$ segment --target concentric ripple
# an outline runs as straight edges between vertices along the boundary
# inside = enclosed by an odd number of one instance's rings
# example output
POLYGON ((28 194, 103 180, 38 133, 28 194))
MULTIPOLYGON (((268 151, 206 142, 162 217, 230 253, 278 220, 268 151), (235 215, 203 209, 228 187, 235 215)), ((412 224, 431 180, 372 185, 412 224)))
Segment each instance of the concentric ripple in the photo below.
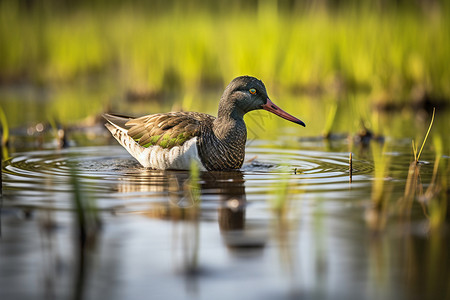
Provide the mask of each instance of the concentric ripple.
MULTIPOLYGON (((148 170, 142 167, 123 149, 117 146, 75 148, 59 151, 39 151, 20 153, 5 162, 3 170, 3 192, 10 205, 59 209, 70 209, 74 176, 82 184, 83 190, 89 197, 96 197, 100 209, 109 209, 117 207, 146 205, 150 202, 161 203, 171 199, 178 203, 182 202, 186 194, 186 186, 189 186, 190 174, 186 171, 164 171, 148 170)), ((347 153, 342 153, 249 147, 247 151, 247 161, 240 172, 207 172, 200 177, 202 199, 208 200, 201 205, 213 204, 227 195, 248 196, 246 200, 253 201, 265 200, 281 183, 288 181, 289 188, 294 194, 304 192, 334 198, 348 197, 349 185, 349 170, 347 153)), ((352 190, 363 189, 370 185, 370 175, 373 171, 372 163, 365 161, 354 161, 352 190)))
MULTIPOLYGON (((340 153, 284 149, 271 149, 249 148, 248 153, 257 157, 257 161, 262 161, 274 167, 262 169, 253 167, 253 163, 244 165, 245 179, 250 182, 247 186, 249 187, 248 192, 264 193, 268 193, 283 180, 289 180, 289 186, 295 192, 300 193, 306 191, 311 194, 322 194, 321 196, 328 198, 348 198, 349 182, 349 162, 347 153, 340 153), (286 177, 285 173, 291 173, 291 176, 286 177)), ((373 173, 373 162, 353 160, 352 183, 352 190, 370 187, 371 174, 373 173)))

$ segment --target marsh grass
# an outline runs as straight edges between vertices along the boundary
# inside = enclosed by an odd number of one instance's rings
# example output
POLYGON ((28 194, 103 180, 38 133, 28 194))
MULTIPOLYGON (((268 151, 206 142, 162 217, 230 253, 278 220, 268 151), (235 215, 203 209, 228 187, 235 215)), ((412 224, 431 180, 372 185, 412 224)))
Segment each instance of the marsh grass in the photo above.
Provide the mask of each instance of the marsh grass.
POLYGON ((101 228, 101 222, 98 208, 95 199, 87 195, 83 190, 78 173, 73 164, 70 168, 70 182, 72 186, 73 194, 73 204, 76 220, 76 231, 78 235, 79 244, 82 249, 86 246, 91 247, 95 246, 96 241, 101 228))
POLYGON ((425 213, 429 220, 429 225, 431 232, 441 228, 449 216, 449 211, 448 204, 449 206, 448 191, 449 188, 448 183, 449 181, 448 174, 450 174, 450 165, 447 160, 442 160, 443 154, 443 144, 441 136, 435 136, 433 143, 436 157, 434 162, 433 173, 431 180, 425 191, 418 198, 419 202, 425 205, 426 211, 425 213))
POLYGON ((281 173, 277 181, 274 183, 271 205, 273 212, 277 215, 278 219, 284 219, 288 211, 289 205, 289 184, 290 174, 286 172, 287 173, 281 173))
POLYGON ((201 175, 199 167, 196 161, 192 160, 190 165, 189 176, 183 180, 173 179, 173 187, 170 187, 175 197, 170 202, 168 214, 173 220, 188 221, 193 221, 198 222, 199 215, 201 210, 201 183, 200 185, 201 175), (182 194, 178 193, 182 190, 182 194))
POLYGON ((349 183, 352 183, 353 169, 353 155, 351 151, 349 154, 349 183))
POLYGON ((416 199, 422 207, 425 216, 428 220, 428 226, 431 232, 435 232, 442 228, 443 224, 449 219, 448 201, 448 175, 450 172, 450 166, 446 159, 442 160, 444 156, 444 145, 442 137, 438 134, 434 134, 433 143, 435 154, 435 158, 432 176, 429 183, 422 182, 421 175, 421 166, 420 157, 432 128, 434 122, 435 110, 433 110, 429 126, 419 151, 413 140, 412 145, 414 159, 410 164, 405 186, 404 195, 398 200, 396 204, 398 215, 405 221, 409 222, 411 215, 414 202, 416 199))
POLYGON ((197 207, 200 203, 201 201, 201 197, 200 176, 200 168, 198 164, 195 160, 191 160, 190 167, 190 176, 187 185, 187 190, 192 201, 197 207))
MULTIPOLYGON (((303 190, 296 187, 292 181, 293 177, 292 178, 293 174, 286 170, 289 170, 288 166, 283 166, 284 172, 280 173, 276 180, 273 184, 271 191, 270 200, 270 206, 272 211, 275 215, 278 222, 278 226, 283 227, 289 226, 290 222, 291 221, 296 219, 298 205, 293 205, 291 201, 293 193, 298 194, 303 193, 303 190)), ((298 174, 302 173, 297 169, 293 173, 298 174)))
POLYGON ((1 136, 1 142, 0 140, 1 146, 0 144, 1 150, 1 161, 5 160, 9 158, 9 153, 8 149, 9 141, 9 128, 8 121, 6 117, 5 113, 2 107, 0 105, 0 122, 1 126, 0 130, 1 136))
POLYGON ((184 191, 185 195, 188 199, 188 200, 192 205, 186 208, 184 213, 187 220, 195 221, 197 222, 200 215, 201 207, 201 186, 200 182, 201 178, 200 168, 198 164, 195 160, 191 160, 189 174, 189 178, 184 183, 184 191))
POLYGON ((417 148, 415 145, 414 139, 412 142, 412 146, 414 155, 415 163, 418 164, 419 162, 420 156, 422 152, 428 137, 434 122, 435 112, 435 108, 433 108, 432 116, 431 119, 430 124, 427 131, 423 141, 420 149, 418 153, 417 150, 418 150, 417 148))
POLYGON ((175 219, 180 221, 180 223, 182 234, 178 241, 182 244, 183 270, 187 276, 191 276, 195 274, 199 271, 198 261, 199 261, 200 226, 201 202, 201 187, 200 183, 201 177, 200 169, 198 164, 195 160, 191 160, 188 180, 183 182, 183 195, 191 205, 187 207, 171 206, 171 214, 175 219))
POLYGON ((323 133, 324 138, 328 139, 331 137, 333 125, 335 121, 337 111, 338 107, 338 103, 335 101, 333 101, 329 106, 327 116, 325 122, 323 133))
POLYGON ((85 288, 88 283, 88 279, 90 274, 93 261, 95 257, 94 252, 97 247, 101 230, 102 224, 100 217, 100 213, 97 204, 96 199, 87 194, 82 185, 79 174, 74 164, 69 164, 70 176, 69 180, 72 187, 72 197, 73 201, 75 232, 76 236, 74 239, 75 244, 73 250, 75 255, 76 263, 75 275, 73 278, 73 299, 82 299, 85 292, 85 288))
POLYGON ((376 231, 380 231, 384 229, 386 225, 389 209, 389 202, 392 190, 391 187, 386 186, 386 179, 389 173, 390 159, 389 155, 386 155, 387 149, 387 144, 380 145, 379 143, 371 143, 371 148, 373 156, 374 170, 374 177, 372 187, 371 204, 366 211, 366 221, 370 229, 376 231))
POLYGON ((450 100, 450 71, 442 62, 447 61, 450 53, 449 20, 445 16, 449 8, 444 2, 440 10, 400 9, 377 11, 370 6, 349 4, 335 10, 326 8, 301 6, 287 9, 277 5, 277 1, 258 1, 258 9, 244 9, 248 4, 237 2, 222 9, 203 6, 196 2, 187 9, 181 1, 174 1, 172 9, 162 9, 141 3, 114 5, 109 8, 100 5, 76 6, 69 10, 62 10, 44 4, 25 9, 15 1, 1 1, 0 8, 0 76, 4 81, 24 79, 39 83, 69 82, 81 76, 112 74, 131 87, 144 86, 151 90, 197 89, 205 85, 221 86, 237 75, 250 74, 264 79, 267 84, 295 90, 331 93, 353 89, 370 91, 372 98, 379 102, 405 101, 415 87, 433 96, 450 100))
MULTIPOLYGON (((279 255, 280 253, 280 262, 284 270, 289 276, 290 281, 295 279, 295 269, 293 269, 293 263, 296 258, 294 250, 292 246, 294 244, 293 240, 296 236, 293 233, 298 227, 300 220, 300 203, 292 203, 292 193, 302 193, 302 190, 295 186, 292 181, 292 173, 286 170, 290 170, 287 166, 283 166, 284 172, 280 173, 273 185, 269 199, 271 210, 274 215, 274 234, 280 246, 279 255)), ((294 174, 300 173, 295 168, 294 174)))
POLYGON ((410 217, 413 203, 417 194, 421 195, 423 192, 423 187, 420 181, 420 165, 417 165, 415 161, 410 164, 410 166, 408 171, 408 175, 406 181, 404 195, 398 201, 398 212, 400 216, 406 217, 408 221, 410 217))
POLYGON ((67 143, 66 130, 53 118, 49 118, 49 123, 51 127, 53 132, 54 139, 56 142, 58 150, 67 147, 67 143))
POLYGON ((424 147, 434 122, 435 111, 434 109, 429 126, 419 151, 418 150, 413 139, 412 144, 412 148, 414 157, 414 161, 410 165, 406 182, 404 196, 398 200, 398 206, 399 214, 409 219, 413 203, 416 198, 416 196, 420 198, 423 194, 423 185, 421 181, 420 174, 420 166, 419 160, 424 147))

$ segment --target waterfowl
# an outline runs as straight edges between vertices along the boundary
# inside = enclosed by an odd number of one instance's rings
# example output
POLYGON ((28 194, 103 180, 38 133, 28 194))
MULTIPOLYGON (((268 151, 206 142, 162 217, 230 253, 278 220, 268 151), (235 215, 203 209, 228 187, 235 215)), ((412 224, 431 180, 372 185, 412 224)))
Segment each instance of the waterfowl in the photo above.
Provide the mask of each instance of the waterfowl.
POLYGON ((195 160, 201 170, 206 171, 231 170, 238 169, 243 165, 245 153, 245 145, 247 137, 247 131, 243 116, 253 110, 264 109, 280 117, 305 127, 305 123, 276 106, 269 98, 263 82, 251 76, 241 76, 232 80, 225 89, 219 103, 217 118, 208 114, 196 112, 174 112, 153 114, 135 118, 109 114, 102 115, 108 121, 105 125, 117 141, 136 159, 145 167, 155 169, 177 169, 186 170, 190 168, 192 160, 195 160))

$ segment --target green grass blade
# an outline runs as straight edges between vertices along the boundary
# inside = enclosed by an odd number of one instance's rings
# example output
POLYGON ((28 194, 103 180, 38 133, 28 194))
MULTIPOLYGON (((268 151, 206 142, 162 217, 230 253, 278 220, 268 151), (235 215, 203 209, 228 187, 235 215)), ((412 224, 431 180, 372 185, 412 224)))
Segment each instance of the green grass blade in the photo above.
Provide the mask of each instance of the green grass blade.
POLYGON ((0 105, 0 122, 3 129, 2 138, 2 144, 5 145, 9 139, 9 129, 7 120, 6 116, 2 107, 0 105))
POLYGON ((435 113, 435 108, 433 108, 433 112, 431 121, 427 132, 421 147, 419 152, 416 158, 416 162, 418 162, 423 149, 426 142, 429 134, 431 130, 434 121, 435 113))

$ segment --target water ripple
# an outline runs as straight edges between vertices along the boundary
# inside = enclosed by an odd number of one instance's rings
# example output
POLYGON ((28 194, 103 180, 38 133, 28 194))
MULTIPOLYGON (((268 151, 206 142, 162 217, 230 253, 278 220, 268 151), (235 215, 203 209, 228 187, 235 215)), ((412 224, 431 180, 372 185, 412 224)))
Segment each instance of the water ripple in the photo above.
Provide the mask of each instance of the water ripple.
MULTIPOLYGON (((176 195, 184 198, 186 182, 189 178, 189 171, 161 171, 144 169, 120 147, 109 146, 107 147, 95 147, 75 148, 59 151, 36 151, 17 154, 5 162, 3 170, 4 193, 15 205, 60 208, 67 209, 71 207, 70 197, 72 189, 71 178, 75 173, 88 195, 94 195, 98 200, 100 208, 108 208, 133 204, 139 206, 150 202, 161 203, 176 195)), ((348 158, 346 153, 340 153, 287 149, 255 148, 249 147, 247 151, 247 161, 240 172, 209 172, 202 175, 201 180, 202 197, 206 199, 217 199, 222 197, 224 193, 249 195, 248 199, 257 201, 264 200, 284 181, 288 181, 290 191, 297 195, 306 191, 313 194, 322 193, 322 196, 338 198, 348 196, 349 182, 348 158)), ((370 185, 370 175, 373 171, 372 162, 355 160, 354 165, 352 189, 363 189, 370 185)))

